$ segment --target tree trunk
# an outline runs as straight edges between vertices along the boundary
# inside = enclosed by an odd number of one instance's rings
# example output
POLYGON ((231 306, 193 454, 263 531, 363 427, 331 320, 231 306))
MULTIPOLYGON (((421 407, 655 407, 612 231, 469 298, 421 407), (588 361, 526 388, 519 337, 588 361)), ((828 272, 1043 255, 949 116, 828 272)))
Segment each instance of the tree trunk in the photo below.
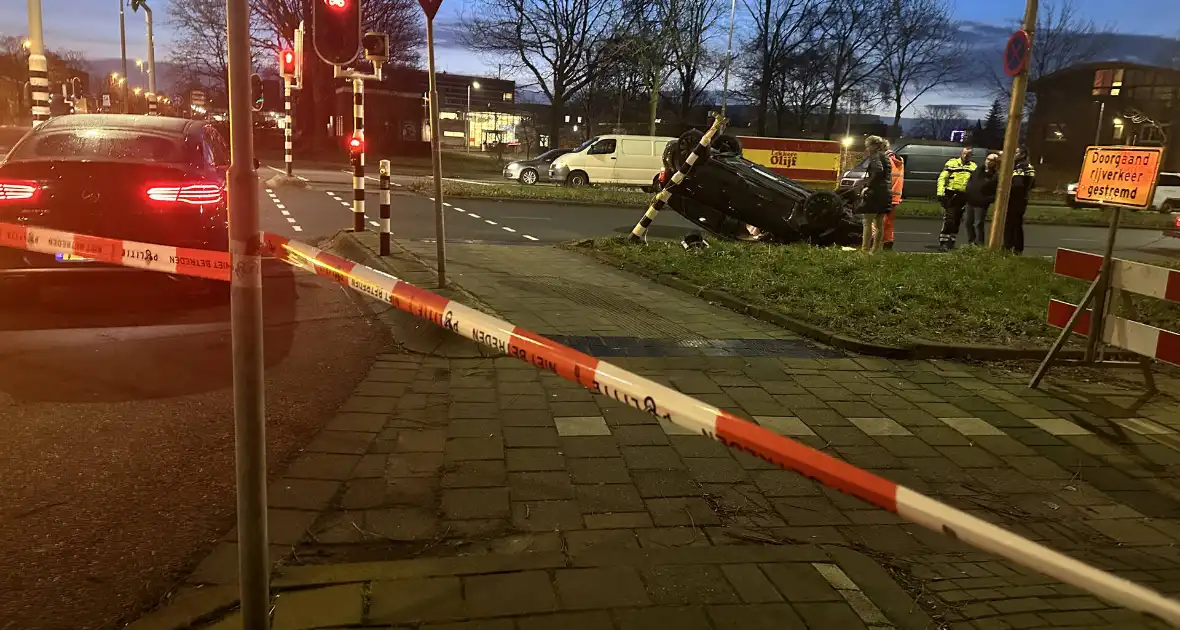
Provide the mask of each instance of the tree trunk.
POLYGON ((825 127, 824 138, 830 140, 837 123, 838 109, 840 97, 839 93, 833 93, 829 106, 825 127))
POLYGON ((563 90, 555 88, 551 104, 550 137, 550 141, 548 149, 560 148, 560 133, 563 116, 564 106, 563 99, 564 95, 563 90))
POLYGON ((660 95, 661 81, 658 71, 652 74, 652 87, 649 99, 649 135, 653 136, 657 135, 656 132, 660 95))
POLYGON ((895 107, 895 111, 892 129, 892 133, 895 138, 900 138, 902 134, 901 127, 902 107, 900 103, 900 98, 895 107))

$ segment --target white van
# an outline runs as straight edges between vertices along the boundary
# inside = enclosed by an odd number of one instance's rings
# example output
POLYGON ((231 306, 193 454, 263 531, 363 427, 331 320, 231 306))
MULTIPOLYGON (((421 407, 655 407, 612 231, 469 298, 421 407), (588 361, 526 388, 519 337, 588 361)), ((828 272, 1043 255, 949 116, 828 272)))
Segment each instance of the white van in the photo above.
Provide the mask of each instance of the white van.
POLYGON ((663 153, 667 144, 676 139, 671 137, 619 135, 604 135, 589 139, 573 151, 557 158, 549 167, 550 181, 575 187, 593 184, 651 185, 653 176, 661 170, 663 153))

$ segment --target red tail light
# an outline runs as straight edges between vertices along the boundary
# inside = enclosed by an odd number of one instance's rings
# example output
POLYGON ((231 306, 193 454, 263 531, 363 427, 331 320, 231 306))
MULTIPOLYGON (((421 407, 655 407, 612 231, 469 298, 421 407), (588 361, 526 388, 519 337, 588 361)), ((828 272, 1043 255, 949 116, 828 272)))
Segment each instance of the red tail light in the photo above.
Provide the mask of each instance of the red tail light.
POLYGON ((223 197, 223 188, 215 184, 189 184, 185 185, 170 185, 154 186, 147 189, 146 193, 148 198, 154 201, 189 204, 190 205, 212 205, 220 202, 223 197))
POLYGON ((39 189, 38 182, 26 181, 0 180, 0 202, 31 199, 39 189))

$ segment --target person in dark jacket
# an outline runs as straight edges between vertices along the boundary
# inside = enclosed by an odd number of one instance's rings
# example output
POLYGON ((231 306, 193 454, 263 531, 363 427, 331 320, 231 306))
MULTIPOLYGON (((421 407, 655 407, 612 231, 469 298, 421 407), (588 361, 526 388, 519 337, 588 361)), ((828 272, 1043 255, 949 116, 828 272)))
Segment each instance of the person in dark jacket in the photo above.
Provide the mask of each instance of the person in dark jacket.
POLYGON ((966 201, 965 212, 968 241, 969 245, 981 246, 986 244, 986 237, 984 227, 988 209, 995 200, 997 192, 998 178, 999 156, 993 153, 988 155, 985 161, 984 168, 975 170, 971 174, 966 187, 965 194, 966 201))
POLYGON ((1024 248, 1024 218, 1031 191, 1035 185, 1035 170, 1030 164, 1026 147, 1019 147, 1015 155, 1015 161, 1010 194, 1004 226, 1004 248, 1022 255, 1024 248))
POLYGON ((884 244, 884 224, 885 218, 892 208, 891 164, 887 155, 888 143, 880 136, 868 136, 866 140, 866 149, 869 157, 859 212, 863 214, 862 250, 882 251, 884 244))

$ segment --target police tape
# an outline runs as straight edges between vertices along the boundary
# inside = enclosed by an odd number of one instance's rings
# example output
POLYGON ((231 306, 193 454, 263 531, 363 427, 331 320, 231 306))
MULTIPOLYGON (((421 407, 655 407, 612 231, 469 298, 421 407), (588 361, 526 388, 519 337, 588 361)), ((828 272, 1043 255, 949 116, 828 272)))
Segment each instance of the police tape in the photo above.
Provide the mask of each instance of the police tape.
POLYGON ((349 287, 476 342, 574 382, 600 394, 793 471, 896 514, 909 521, 1020 564, 1128 608, 1154 615, 1180 628, 1180 603, 1152 590, 1093 567, 895 483, 664 386, 489 315, 410 284, 395 277, 285 237, 265 233, 265 244, 275 257, 349 287))
MULTIPOLYGON (((393 276, 276 234, 262 233, 264 253, 365 294, 464 337, 579 384, 592 391, 795 472, 893 513, 907 520, 1028 567, 1127 608, 1156 616, 1180 628, 1180 603, 1157 592, 1088 565, 869 472, 652 381, 471 308, 405 282, 393 276)), ((229 254, 90 236, 0 222, 0 246, 74 257, 153 271, 229 281, 231 267, 229 254)))
POLYGON ((127 240, 106 238, 0 222, 0 246, 8 247, 41 253, 59 255, 62 261, 99 262, 172 274, 226 281, 230 280, 230 253, 145 243, 127 240))

